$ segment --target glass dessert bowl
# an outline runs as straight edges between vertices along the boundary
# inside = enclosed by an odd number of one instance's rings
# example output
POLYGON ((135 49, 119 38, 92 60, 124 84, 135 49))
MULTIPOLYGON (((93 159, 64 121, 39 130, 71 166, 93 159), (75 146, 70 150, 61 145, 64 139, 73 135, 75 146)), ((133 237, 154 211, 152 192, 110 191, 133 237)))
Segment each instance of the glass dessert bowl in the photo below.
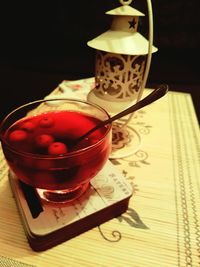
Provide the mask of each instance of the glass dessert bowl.
POLYGON ((101 121, 109 118, 108 113, 100 107, 94 104, 84 101, 73 99, 49 99, 47 100, 40 100, 28 103, 16 109, 6 116, 0 126, 0 136, 3 152, 10 169, 20 181, 35 188, 41 197, 46 200, 51 202, 60 203, 72 201, 82 195, 87 189, 92 178, 101 170, 108 159, 111 151, 112 141, 111 124, 103 127, 97 130, 74 146, 70 146, 75 140, 95 126, 101 121))

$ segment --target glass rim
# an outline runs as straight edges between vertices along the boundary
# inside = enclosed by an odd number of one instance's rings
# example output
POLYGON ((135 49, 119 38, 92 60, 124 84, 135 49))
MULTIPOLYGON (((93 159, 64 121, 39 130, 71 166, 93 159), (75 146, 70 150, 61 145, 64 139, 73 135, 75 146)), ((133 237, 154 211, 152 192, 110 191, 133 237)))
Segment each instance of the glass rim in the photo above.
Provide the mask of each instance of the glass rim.
MULTIPOLYGON (((40 99, 23 104, 17 107, 7 114, 3 119, 0 124, 0 142, 4 144, 10 148, 13 152, 19 155, 23 155, 36 158, 37 159, 63 159, 69 157, 71 157, 78 154, 81 154, 87 151, 92 149, 102 143, 110 131, 113 123, 109 123, 106 131, 103 137, 97 142, 96 143, 86 147, 73 151, 67 153, 62 155, 54 155, 56 156, 50 155, 44 155, 22 151, 15 149, 9 142, 8 143, 4 137, 4 133, 2 130, 3 126, 5 123, 13 114, 22 109, 35 104, 41 104, 45 102, 62 101, 66 101, 74 103, 78 102, 90 106, 92 106, 97 109, 101 111, 109 118, 111 118, 109 114, 104 108, 97 104, 89 101, 76 98, 66 98, 62 97, 58 98, 52 98, 54 97, 47 99, 40 99)), ((44 113, 42 112, 42 110, 40 114, 44 113)))

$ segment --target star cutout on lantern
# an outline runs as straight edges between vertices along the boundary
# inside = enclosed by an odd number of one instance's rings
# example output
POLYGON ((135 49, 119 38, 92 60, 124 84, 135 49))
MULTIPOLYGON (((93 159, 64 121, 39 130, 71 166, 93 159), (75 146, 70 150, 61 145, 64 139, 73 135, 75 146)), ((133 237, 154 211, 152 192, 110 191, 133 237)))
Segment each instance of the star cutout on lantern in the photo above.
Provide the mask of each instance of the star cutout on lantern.
POLYGON ((136 22, 134 18, 130 21, 128 21, 129 25, 129 29, 132 28, 134 29, 135 27, 136 22))

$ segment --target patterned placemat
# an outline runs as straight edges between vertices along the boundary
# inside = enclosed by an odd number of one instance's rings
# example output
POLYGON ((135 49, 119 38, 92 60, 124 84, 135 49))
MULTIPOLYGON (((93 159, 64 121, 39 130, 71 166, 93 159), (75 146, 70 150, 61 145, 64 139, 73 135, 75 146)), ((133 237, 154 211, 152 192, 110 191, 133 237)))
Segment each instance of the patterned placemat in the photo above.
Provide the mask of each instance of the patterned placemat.
POLYGON ((13 259, 1 256, 0 257, 0 266, 3 267, 35 267, 35 265, 32 265, 20 262, 20 261, 13 260, 13 259))

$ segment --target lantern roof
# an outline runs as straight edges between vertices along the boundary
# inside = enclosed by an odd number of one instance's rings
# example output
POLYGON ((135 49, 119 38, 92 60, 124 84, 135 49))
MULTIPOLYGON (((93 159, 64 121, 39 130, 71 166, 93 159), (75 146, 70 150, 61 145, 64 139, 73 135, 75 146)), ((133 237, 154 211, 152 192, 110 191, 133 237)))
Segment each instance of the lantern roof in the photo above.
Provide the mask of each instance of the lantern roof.
MULTIPOLYGON (((149 46, 149 42, 137 31, 138 19, 139 16, 144 16, 144 14, 128 5, 123 5, 107 12, 105 14, 113 15, 113 19, 112 24, 109 30, 103 33, 97 37, 87 42, 88 46, 89 46, 95 49, 100 50, 107 52, 128 55, 148 55, 149 46)), ((158 49, 152 45, 152 53, 156 52, 158 49)))
POLYGON ((122 6, 121 6, 112 10, 106 12, 106 14, 111 15, 129 16, 145 16, 145 15, 136 9, 131 7, 132 6, 124 5, 122 6))
MULTIPOLYGON (((89 46, 95 49, 119 54, 132 55, 144 55, 148 54, 148 42, 140 33, 136 32, 130 34, 128 33, 129 32, 108 30, 108 31, 100 35, 87 43, 89 46)), ((158 50, 157 48, 153 46, 152 48, 152 52, 156 52, 158 50)))

